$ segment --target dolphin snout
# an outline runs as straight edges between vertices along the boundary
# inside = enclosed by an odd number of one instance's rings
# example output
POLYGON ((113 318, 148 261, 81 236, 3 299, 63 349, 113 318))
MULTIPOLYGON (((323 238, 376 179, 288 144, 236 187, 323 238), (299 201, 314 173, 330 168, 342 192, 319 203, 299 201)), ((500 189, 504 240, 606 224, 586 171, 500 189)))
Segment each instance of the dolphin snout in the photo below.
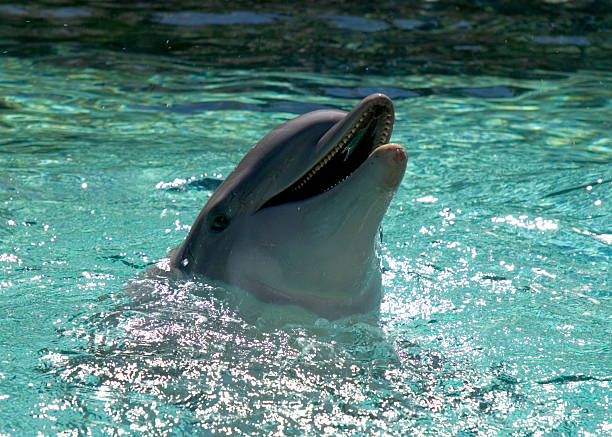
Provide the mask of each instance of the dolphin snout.
POLYGON ((404 148, 400 145, 396 143, 390 143, 392 144, 383 145, 376 150, 381 149, 381 153, 383 158, 388 160, 390 164, 401 165, 405 165, 407 158, 407 154, 404 148))
POLYGON ((380 166, 384 168, 384 172, 383 181, 386 186, 394 188, 398 185, 404 175, 407 161, 407 154, 405 150, 401 145, 395 143, 391 143, 378 147, 373 151, 368 159, 372 159, 379 163, 380 166))

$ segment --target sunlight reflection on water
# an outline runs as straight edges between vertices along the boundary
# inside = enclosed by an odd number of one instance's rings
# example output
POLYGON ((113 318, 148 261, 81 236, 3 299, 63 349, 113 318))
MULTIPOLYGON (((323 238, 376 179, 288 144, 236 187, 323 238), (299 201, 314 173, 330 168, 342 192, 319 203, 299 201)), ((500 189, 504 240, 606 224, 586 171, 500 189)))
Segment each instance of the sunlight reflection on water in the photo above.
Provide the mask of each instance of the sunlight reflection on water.
POLYGON ((215 431, 268 434, 498 434, 542 433, 595 434, 605 432, 611 370, 608 363, 610 303, 610 139, 600 100, 569 105, 567 100, 597 86, 591 74, 581 73, 550 82, 487 77, 330 77, 314 74, 261 74, 238 91, 227 91, 246 73, 172 76, 100 71, 71 76, 68 71, 3 57, 1 72, 8 109, 1 109, 0 168, 0 309, 4 314, 0 402, 13 407, 9 414, 28 418, 12 423, 20 430, 44 429, 48 433, 77 430, 111 433, 203 434, 215 431), (253 143, 279 123, 315 106, 349 108, 362 93, 380 88, 396 91, 396 126, 392 140, 405 145, 410 156, 406 177, 384 222, 381 251, 386 293, 378 320, 356 315, 333 323, 296 308, 264 305, 246 293, 198 278, 174 283, 137 276, 182 240, 204 201, 253 143))

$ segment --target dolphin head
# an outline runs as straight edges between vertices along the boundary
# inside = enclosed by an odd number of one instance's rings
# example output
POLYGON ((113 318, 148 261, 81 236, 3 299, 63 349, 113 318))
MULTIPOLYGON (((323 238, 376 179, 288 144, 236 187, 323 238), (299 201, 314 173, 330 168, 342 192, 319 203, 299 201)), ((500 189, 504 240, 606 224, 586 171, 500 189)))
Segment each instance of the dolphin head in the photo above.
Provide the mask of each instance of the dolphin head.
POLYGON ((389 98, 379 93, 364 98, 352 111, 321 110, 308 113, 286 122, 269 133, 253 147, 211 197, 201 211, 184 242, 170 254, 171 269, 191 274, 200 274, 240 287, 267 301, 298 304, 324 317, 335 318, 353 313, 369 311, 378 305, 381 289, 380 262, 376 252, 380 223, 403 176, 406 164, 406 151, 398 144, 388 144, 394 121, 393 105, 389 98))

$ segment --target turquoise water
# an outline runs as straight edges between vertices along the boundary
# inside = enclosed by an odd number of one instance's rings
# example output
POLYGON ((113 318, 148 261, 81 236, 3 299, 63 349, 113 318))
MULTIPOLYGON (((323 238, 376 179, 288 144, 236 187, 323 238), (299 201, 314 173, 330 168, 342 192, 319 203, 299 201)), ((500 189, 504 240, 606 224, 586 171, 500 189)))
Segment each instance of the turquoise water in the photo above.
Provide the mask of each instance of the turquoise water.
MULTIPOLYGON (((97 435, 442 435, 591 436, 611 433, 612 329, 611 283, 612 237, 612 74, 602 71, 548 72, 539 78, 456 74, 353 74, 192 68, 160 55, 133 55, 130 68, 102 68, 4 55, 0 62, 0 435, 97 435), (183 239, 207 197, 253 144, 276 125, 303 112, 323 107, 350 109, 361 97, 379 90, 394 99, 397 118, 392 140, 405 146, 409 157, 406 175, 383 224, 382 251, 385 295, 378 321, 356 316, 331 322, 296 308, 261 304, 245 293, 205 279, 168 284, 136 279, 141 295, 126 294, 126 285, 183 239)), ((71 49, 58 45, 57 55, 69 58, 71 49)))

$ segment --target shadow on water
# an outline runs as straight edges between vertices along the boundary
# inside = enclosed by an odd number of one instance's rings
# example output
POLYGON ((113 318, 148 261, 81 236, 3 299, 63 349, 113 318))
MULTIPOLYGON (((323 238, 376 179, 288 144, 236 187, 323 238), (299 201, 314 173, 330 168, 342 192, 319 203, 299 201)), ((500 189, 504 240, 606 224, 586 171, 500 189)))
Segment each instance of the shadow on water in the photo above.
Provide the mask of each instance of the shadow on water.
MULTIPOLYGON (((405 89, 394 87, 321 87, 306 83, 302 83, 303 89, 314 88, 312 94, 317 94, 343 98, 361 99, 373 93, 382 92, 395 101, 404 99, 435 95, 447 97, 474 97, 486 99, 499 99, 512 98, 520 95, 529 90, 525 88, 506 86, 452 88, 439 88, 405 89)), ((262 103, 246 103, 235 101, 221 101, 215 100, 203 102, 193 102, 182 104, 163 105, 157 106, 134 104, 127 105, 126 109, 146 111, 154 111, 181 114, 194 114, 208 111, 231 110, 239 110, 259 112, 284 112, 296 114, 301 114, 322 109, 332 109, 329 105, 307 102, 273 99, 262 99, 262 103)), ((245 85, 242 90, 254 91, 252 87, 245 85)), ((225 90, 215 89, 214 92, 222 92, 225 90)))
POLYGON ((272 1, 254 3, 242 1, 228 3, 219 1, 202 3, 193 1, 124 3, 71 1, 62 2, 44 1, 0 5, 0 29, 4 54, 69 65, 134 70, 143 69, 200 71, 212 69, 244 69, 303 71, 337 74, 358 74, 367 73, 387 75, 416 73, 487 75, 542 78, 554 72, 569 72, 581 69, 610 70, 612 63, 610 42, 612 23, 609 2, 604 0, 532 1, 486 1, 432 1, 378 2, 375 6, 357 2, 316 2, 299 11, 286 2, 272 1), (158 65, 141 65, 132 58, 133 54, 151 54, 168 60, 158 65))

